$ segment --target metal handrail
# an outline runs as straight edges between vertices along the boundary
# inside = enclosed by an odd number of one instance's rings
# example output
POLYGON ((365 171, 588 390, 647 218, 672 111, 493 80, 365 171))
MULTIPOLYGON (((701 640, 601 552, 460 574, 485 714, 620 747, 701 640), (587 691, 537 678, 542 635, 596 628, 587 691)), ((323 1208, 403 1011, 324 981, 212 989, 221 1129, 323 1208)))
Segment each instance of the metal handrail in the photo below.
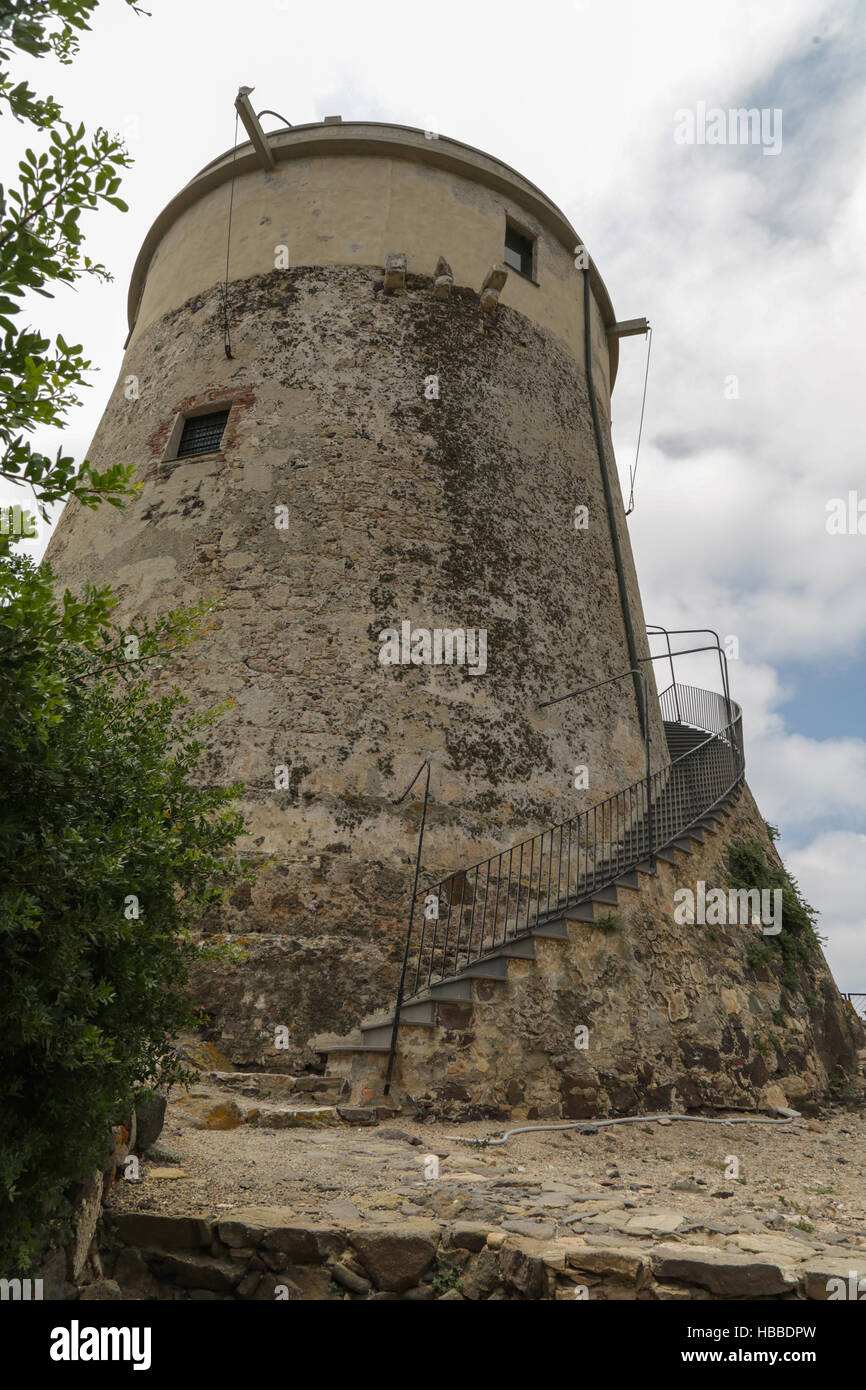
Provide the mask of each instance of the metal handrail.
POLYGON ((669 630, 661 625, 647 624, 646 629, 649 636, 663 635, 666 641, 667 655, 671 668, 673 686, 676 690, 676 678, 673 657, 705 650, 716 650, 718 654, 723 687, 729 710, 729 722, 732 717, 727 653, 721 646, 719 635, 714 629, 703 628, 699 629, 679 629, 669 630), (713 636, 715 640, 713 648, 697 648, 687 652, 672 652, 670 637, 678 635, 693 635, 701 634, 713 636))
POLYGON ((522 938, 541 925, 586 902, 650 856, 650 825, 655 850, 669 846, 718 804, 738 783, 744 771, 741 709, 730 701, 732 719, 727 719, 728 696, 680 684, 660 696, 662 717, 668 707, 681 715, 676 722, 706 735, 694 748, 599 803, 564 822, 414 892, 406 948, 406 999, 412 998, 439 981, 446 980, 508 942, 522 938))

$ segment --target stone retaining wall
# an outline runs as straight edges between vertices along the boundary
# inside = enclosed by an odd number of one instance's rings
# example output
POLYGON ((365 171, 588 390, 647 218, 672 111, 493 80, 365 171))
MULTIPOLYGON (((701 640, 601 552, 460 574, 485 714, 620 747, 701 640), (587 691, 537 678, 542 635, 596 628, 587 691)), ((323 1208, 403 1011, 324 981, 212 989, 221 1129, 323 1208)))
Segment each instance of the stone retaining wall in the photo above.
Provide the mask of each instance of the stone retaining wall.
POLYGON ((128 1213, 115 1217, 104 1241, 103 1263, 107 1279, 88 1296, 131 1299, 260 1301, 335 1300, 473 1301, 739 1299, 827 1299, 829 1278, 847 1279, 857 1262, 866 1270, 866 1252, 841 1252, 827 1257, 796 1250, 782 1238, 765 1237, 751 1253, 724 1246, 673 1241, 657 1244, 576 1237, 542 1241, 467 1222, 444 1224, 418 1219, 389 1225, 348 1227, 304 1221, 282 1208, 238 1208, 219 1218, 128 1213))

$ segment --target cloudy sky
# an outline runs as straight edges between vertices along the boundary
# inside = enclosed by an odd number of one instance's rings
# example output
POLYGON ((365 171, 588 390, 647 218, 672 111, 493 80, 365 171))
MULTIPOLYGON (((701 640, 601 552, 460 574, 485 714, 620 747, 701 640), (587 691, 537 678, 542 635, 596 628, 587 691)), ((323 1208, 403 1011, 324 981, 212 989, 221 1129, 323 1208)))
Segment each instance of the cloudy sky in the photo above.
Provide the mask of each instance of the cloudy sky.
MULTIPOLYGON (((855 491, 866 502, 862 413, 864 355, 856 318, 866 291, 866 8, 857 0, 727 0, 723 6, 689 0, 440 1, 435 5, 333 0, 319 7, 278 0, 146 0, 152 18, 137 18, 118 0, 103 0, 73 67, 21 61, 16 70, 63 102, 67 116, 123 133, 136 163, 123 182, 130 213, 102 213, 88 228, 88 253, 113 268, 112 285, 87 284, 38 305, 38 326, 82 343, 99 370, 65 437, 65 449, 83 456, 120 366, 128 278, 140 241, 159 210, 198 169, 232 144, 237 86, 254 85, 254 106, 274 108, 295 125, 331 114, 431 128, 496 154, 543 188, 569 216, 602 271, 620 319, 647 315, 654 329, 648 400, 631 532, 648 620, 673 628, 708 625, 739 641, 732 690, 744 707, 749 779, 765 817, 783 830, 779 847, 809 900, 822 910, 820 926, 841 989, 866 991, 866 592, 866 534, 827 534, 827 503, 855 491), (767 154, 761 145, 678 143, 674 132, 697 106, 781 110, 781 149, 767 154)), ((625 339, 614 403, 615 444, 625 489, 634 455, 646 353, 644 338, 625 339)), ((709 656, 689 671, 697 684, 713 683, 709 656)))

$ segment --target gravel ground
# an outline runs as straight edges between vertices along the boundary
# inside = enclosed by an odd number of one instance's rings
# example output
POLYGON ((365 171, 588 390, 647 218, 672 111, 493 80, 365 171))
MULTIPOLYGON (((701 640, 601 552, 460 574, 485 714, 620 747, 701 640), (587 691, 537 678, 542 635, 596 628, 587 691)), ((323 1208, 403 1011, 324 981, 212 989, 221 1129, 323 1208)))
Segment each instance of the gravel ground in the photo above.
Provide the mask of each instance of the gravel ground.
MULTIPOLYGON (((368 1128, 268 1129, 248 1124, 226 1131, 196 1129, 177 1103, 171 1103, 158 1148, 164 1156, 142 1161, 140 1180, 116 1183, 108 1200, 109 1209, 218 1215, 236 1206, 281 1206, 300 1217, 343 1222, 400 1220, 406 1216, 476 1220, 540 1235, 621 1231, 641 1213, 651 1228, 703 1233, 786 1231, 792 1239, 819 1250, 837 1244, 862 1244, 866 1236, 866 1112, 839 1110, 777 1127, 752 1122, 731 1126, 687 1122, 627 1124, 592 1134, 540 1132, 515 1136, 504 1147, 484 1148, 454 1141, 455 1126, 399 1120, 368 1128), (438 1178, 429 1158, 438 1157, 438 1178)), ((461 1137, 480 1141, 500 1136, 502 1129, 488 1122, 459 1126, 461 1137)))

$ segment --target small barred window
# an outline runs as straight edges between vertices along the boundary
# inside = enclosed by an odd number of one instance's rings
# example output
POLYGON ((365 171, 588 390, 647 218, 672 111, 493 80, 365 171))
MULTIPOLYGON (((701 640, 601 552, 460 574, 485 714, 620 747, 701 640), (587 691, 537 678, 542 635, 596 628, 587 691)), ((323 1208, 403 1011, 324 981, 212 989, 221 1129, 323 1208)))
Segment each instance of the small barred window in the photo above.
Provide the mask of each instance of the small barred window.
POLYGON ((184 420, 182 432, 177 451, 177 458, 213 452, 219 449, 229 413, 229 409, 220 411, 188 417, 184 420))

